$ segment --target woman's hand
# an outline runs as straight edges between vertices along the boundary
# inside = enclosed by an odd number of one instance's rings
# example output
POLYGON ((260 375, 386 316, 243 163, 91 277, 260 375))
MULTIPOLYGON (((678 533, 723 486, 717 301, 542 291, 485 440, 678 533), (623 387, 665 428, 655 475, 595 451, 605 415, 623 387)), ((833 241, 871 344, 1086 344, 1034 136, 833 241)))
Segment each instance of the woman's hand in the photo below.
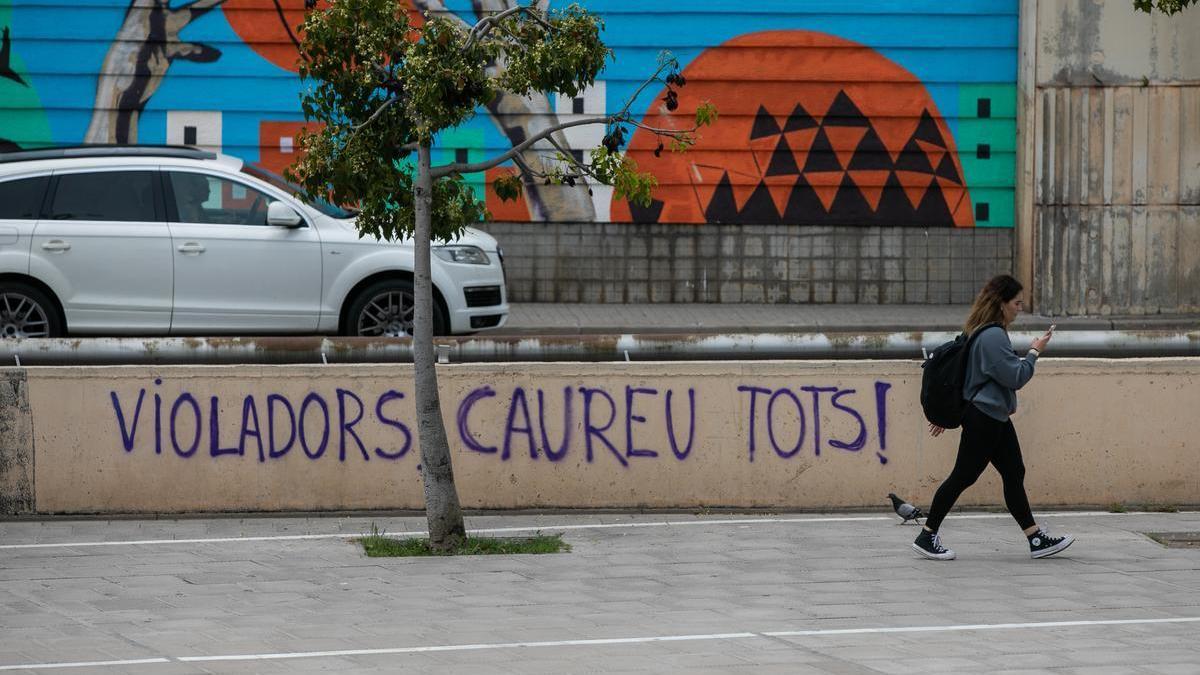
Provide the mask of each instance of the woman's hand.
POLYGON ((932 437, 936 437, 943 433, 945 430, 944 428, 934 424, 930 423, 929 426, 929 431, 932 437))
POLYGON ((1031 349, 1037 350, 1040 353, 1044 351, 1053 335, 1053 333, 1055 326, 1052 325, 1045 334, 1034 340, 1031 345, 1031 349))

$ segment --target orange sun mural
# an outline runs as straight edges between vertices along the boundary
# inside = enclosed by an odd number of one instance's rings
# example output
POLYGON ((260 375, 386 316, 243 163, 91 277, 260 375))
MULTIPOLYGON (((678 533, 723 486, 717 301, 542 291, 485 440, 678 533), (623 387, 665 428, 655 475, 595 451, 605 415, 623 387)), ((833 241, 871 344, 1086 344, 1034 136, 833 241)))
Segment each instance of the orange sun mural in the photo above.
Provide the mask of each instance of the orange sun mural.
POLYGON ((658 103, 646 114, 644 122, 653 127, 690 128, 690 114, 702 101, 712 101, 720 112, 720 122, 702 131, 699 143, 689 153, 660 152, 656 158, 657 137, 639 129, 632 138, 627 151, 642 170, 650 171, 660 180, 653 205, 645 208, 614 200, 613 219, 636 222, 789 223, 803 225, 879 225, 974 226, 974 217, 953 137, 923 83, 910 73, 871 48, 830 35, 806 31, 771 31, 740 36, 700 55, 683 70, 689 84, 678 90, 680 105, 674 114, 658 103))
MULTIPOLYGON (((302 33, 299 28, 307 16, 305 0, 226 0, 222 6, 223 13, 235 33, 260 56, 283 69, 298 73, 299 43, 302 33)), ((424 23, 424 18, 412 5, 410 0, 401 3, 407 8, 411 27, 421 27, 424 23)), ((326 0, 318 0, 315 9, 323 9, 329 5, 326 0)))

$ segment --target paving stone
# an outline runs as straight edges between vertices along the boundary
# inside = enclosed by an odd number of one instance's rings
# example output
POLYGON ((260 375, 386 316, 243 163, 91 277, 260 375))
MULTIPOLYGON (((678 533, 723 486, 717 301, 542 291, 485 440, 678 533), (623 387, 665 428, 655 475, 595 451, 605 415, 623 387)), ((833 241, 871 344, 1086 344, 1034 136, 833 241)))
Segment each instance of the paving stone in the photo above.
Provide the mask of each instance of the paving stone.
MULTIPOLYGON (((1195 672, 1197 622, 973 630, 836 634, 827 631, 1038 622, 1200 617, 1200 558, 1196 551, 1152 546, 1137 532, 1200 530, 1200 513, 1059 516, 1046 518, 1080 538, 1062 558, 1030 561, 1009 519, 948 519, 945 528, 962 559, 947 564, 920 560, 907 549, 913 531, 884 521, 798 522, 729 526, 721 520, 750 517, 727 513, 705 518, 680 514, 510 515, 472 517, 469 528, 677 521, 704 525, 565 531, 573 552, 554 556, 487 556, 447 559, 366 559, 358 548, 339 538, 286 542, 259 541, 57 549, 0 549, 0 665, 139 658, 408 647, 751 633, 754 637, 607 645, 592 644, 407 654, 173 664, 163 672, 291 672, 328 669, 341 671, 689 673, 698 672, 994 672, 999 670, 1067 672, 1195 672), (821 631, 813 636, 765 637, 774 631, 821 631), (861 542, 849 556, 842 543, 861 542)), ((391 532, 419 531, 423 518, 309 518, 0 522, 0 541, 8 543, 169 538, 173 534, 216 537, 340 533, 355 537, 375 523, 391 532)))

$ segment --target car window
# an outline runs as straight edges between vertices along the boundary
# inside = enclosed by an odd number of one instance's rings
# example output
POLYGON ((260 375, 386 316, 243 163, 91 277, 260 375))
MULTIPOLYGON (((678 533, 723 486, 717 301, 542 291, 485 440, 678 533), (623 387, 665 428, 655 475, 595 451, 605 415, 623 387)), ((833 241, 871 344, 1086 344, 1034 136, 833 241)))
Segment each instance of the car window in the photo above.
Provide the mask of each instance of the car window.
POLYGON ((23 220, 30 220, 37 219, 40 210, 46 187, 49 181, 49 176, 41 176, 33 178, 29 178, 0 182, 0 219, 23 220))
POLYGON ((302 187, 289 181, 283 177, 258 165, 248 163, 243 165, 242 172, 266 182, 304 201, 310 206, 328 216, 339 219, 347 219, 355 216, 358 212, 345 208, 341 208, 321 199, 310 199, 304 196, 304 191, 302 187))
POLYGON ((136 222, 153 222, 161 220, 156 214, 154 190, 155 173, 151 171, 109 171, 101 172, 59 174, 49 215, 52 219, 136 222))
POLYGON ((252 225, 267 226, 267 205, 276 199, 245 184, 209 174, 182 172, 168 172, 178 216, 178 222, 187 223, 252 225))

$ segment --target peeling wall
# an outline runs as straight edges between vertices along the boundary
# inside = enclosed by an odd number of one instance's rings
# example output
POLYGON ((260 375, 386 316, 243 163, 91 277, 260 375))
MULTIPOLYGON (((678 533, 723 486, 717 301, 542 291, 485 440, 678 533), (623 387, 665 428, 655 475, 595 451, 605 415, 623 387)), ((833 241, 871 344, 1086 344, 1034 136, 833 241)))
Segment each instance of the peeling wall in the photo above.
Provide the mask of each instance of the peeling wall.
POLYGON ((32 416, 29 405, 25 370, 17 369, 0 369, 0 515, 27 512, 34 508, 33 482, 34 469, 32 416))
POLYGON ((1038 5, 1036 89, 1033 133, 1036 137, 1033 233, 1036 308, 1054 314, 1171 314, 1200 312, 1200 8, 1190 8, 1173 17, 1136 13, 1129 2, 1111 0, 1104 2, 1043 2, 1038 5))
POLYGON ((1113 86, 1142 84, 1143 77, 1154 83, 1195 83, 1200 77, 1200 13, 1194 6, 1172 17, 1157 12, 1151 15, 1135 11, 1129 0, 1042 0, 1038 5, 1037 82, 1041 85, 1072 86, 1113 86))
MULTIPOLYGON (((925 504, 953 464, 958 433, 929 438, 918 405, 920 368, 911 361, 808 361, 788 362, 545 364, 462 364, 438 366, 443 406, 461 499, 467 508, 765 507, 786 509, 879 506, 891 490, 925 504)), ((37 463, 33 508, 40 513, 243 511, 421 508, 422 498, 410 366, 264 366, 29 368, 29 414, 37 463)), ((1038 375, 1021 395, 1021 407, 1014 419, 1022 439, 1030 498, 1035 504, 1194 503, 1200 490, 1198 358, 1140 360, 1048 359, 1039 363, 1038 375)), ((964 497, 963 504, 1001 504, 1000 485, 991 471, 964 497)))

